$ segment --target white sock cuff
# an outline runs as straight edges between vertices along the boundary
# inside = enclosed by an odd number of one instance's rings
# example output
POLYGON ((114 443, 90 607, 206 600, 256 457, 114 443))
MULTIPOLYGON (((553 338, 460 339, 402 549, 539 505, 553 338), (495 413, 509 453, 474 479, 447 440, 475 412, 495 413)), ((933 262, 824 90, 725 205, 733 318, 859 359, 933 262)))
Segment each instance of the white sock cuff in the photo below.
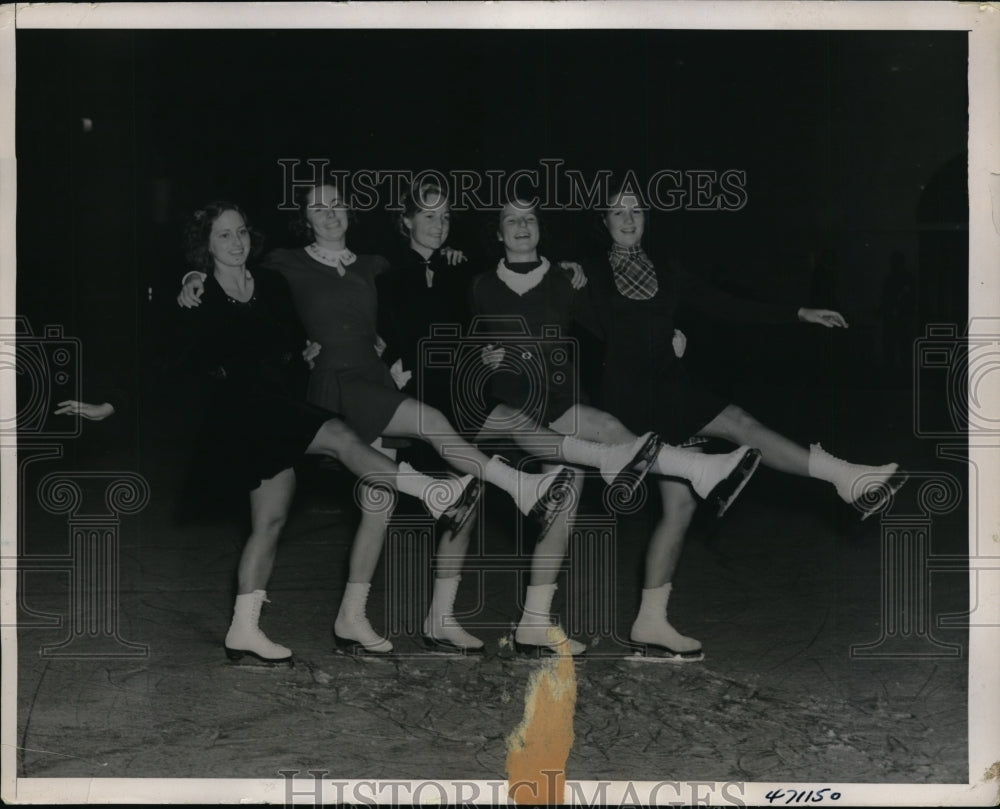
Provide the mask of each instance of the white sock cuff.
POLYGON ((415 497, 422 500, 426 489, 428 485, 434 482, 434 479, 414 469, 410 464, 404 462, 399 464, 396 479, 396 488, 401 492, 415 497))
POLYGON ((828 481, 831 479, 828 467, 828 462, 834 458, 823 449, 819 443, 810 444, 810 450, 808 460, 808 473, 810 477, 828 481))
POLYGON ((548 614, 551 610, 551 604, 557 589, 557 583, 542 585, 528 585, 526 589, 525 603, 524 608, 525 613, 538 614, 536 615, 548 614))
POLYGON ((664 609, 669 598, 672 587, 671 583, 668 582, 663 585, 653 588, 645 588, 641 591, 642 595, 640 610, 647 609, 660 610, 664 609))
POLYGON ((513 497, 517 498, 518 490, 519 472, 508 464, 502 457, 496 455, 491 457, 484 469, 483 478, 488 482, 493 484, 513 497))
POLYGON ((348 582, 345 588, 343 602, 366 603, 371 586, 370 582, 348 582))
POLYGON ((562 443, 562 456, 568 462, 596 468, 600 468, 607 451, 607 445, 571 436, 565 436, 562 443))

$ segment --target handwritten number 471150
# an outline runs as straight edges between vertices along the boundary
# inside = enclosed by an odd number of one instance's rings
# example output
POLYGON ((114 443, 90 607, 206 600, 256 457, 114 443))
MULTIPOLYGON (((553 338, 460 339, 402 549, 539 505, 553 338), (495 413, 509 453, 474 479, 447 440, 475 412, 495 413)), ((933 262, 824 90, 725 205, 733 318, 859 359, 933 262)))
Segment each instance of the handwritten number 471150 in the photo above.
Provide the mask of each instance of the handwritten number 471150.
POLYGON ((766 800, 771 804, 778 802, 785 804, 800 803, 820 803, 827 799, 835 801, 840 799, 841 793, 834 791, 829 788, 823 788, 819 790, 772 790, 765 794, 766 800))

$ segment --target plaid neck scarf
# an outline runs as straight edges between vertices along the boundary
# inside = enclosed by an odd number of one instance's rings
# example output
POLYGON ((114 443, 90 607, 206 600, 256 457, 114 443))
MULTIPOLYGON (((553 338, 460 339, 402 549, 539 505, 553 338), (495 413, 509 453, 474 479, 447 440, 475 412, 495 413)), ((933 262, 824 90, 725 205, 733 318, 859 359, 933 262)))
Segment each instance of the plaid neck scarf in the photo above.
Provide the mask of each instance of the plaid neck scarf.
POLYGON ((651 261, 640 247, 625 248, 614 244, 609 253, 609 260, 617 290, 625 297, 637 300, 647 300, 655 296, 658 290, 658 281, 651 261))

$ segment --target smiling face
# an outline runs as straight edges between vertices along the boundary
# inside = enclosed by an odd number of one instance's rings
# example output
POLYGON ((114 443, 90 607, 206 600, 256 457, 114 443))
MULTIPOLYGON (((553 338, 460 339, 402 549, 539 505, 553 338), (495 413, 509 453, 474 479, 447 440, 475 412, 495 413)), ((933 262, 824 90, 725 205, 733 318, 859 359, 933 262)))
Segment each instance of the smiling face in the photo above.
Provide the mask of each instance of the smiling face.
POLYGON ((626 193, 615 198, 604 215, 604 223, 614 243, 622 247, 637 247, 640 243, 644 232, 645 212, 636 196, 626 193))
POLYGON ((539 222, 535 209, 520 201, 507 203, 501 211, 497 238, 503 243, 508 261, 529 261, 537 259, 537 250, 540 234, 539 222))
POLYGON ((216 269, 235 268, 243 268, 249 255, 251 243, 250 234, 243 218, 237 211, 230 209, 220 214, 213 223, 209 239, 208 250, 214 261, 216 269))
POLYGON ((324 185, 311 189, 304 200, 306 219, 318 244, 342 248, 348 226, 348 210, 338 189, 331 185, 324 185))
POLYGON ((447 200, 439 191, 427 189, 420 201, 420 205, 413 214, 403 217, 403 222, 409 233, 411 248, 422 254, 427 255, 441 247, 448 238, 450 226, 450 212, 447 200))

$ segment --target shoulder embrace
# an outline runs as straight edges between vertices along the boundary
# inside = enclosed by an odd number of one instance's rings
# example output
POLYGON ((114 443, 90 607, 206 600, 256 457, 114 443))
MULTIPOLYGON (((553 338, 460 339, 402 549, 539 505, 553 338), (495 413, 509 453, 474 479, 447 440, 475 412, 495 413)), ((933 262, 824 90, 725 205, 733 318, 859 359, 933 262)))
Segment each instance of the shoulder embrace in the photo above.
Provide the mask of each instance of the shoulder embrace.
POLYGON ((390 270, 392 265, 385 257, 379 254, 358 254, 357 258, 372 269, 373 274, 380 275, 390 270))

